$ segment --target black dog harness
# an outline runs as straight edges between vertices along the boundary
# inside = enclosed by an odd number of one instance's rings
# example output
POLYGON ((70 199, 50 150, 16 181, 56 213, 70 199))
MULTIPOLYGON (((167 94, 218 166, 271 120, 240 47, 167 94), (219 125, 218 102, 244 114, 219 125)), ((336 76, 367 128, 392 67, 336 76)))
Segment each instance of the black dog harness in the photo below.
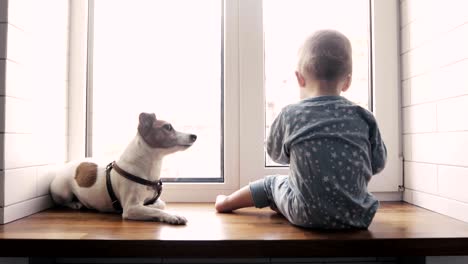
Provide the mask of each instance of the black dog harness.
POLYGON ((145 201, 144 204, 145 206, 154 203, 160 196, 162 192, 162 180, 153 181, 149 181, 145 179, 141 178, 129 173, 122 169, 113 161, 107 165, 106 170, 106 182, 107 190, 111 199, 113 208, 118 212, 122 212, 123 209, 121 205, 114 192, 112 187, 110 173, 113 168, 118 174, 131 181, 144 185, 151 187, 155 190, 154 196, 150 199, 145 201))

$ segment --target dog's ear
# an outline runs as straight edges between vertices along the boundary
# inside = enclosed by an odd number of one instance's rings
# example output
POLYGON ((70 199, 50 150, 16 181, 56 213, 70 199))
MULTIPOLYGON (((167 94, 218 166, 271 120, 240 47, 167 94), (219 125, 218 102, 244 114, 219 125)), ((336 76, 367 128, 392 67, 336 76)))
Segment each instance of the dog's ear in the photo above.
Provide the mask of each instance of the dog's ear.
POLYGON ((156 115, 153 113, 144 113, 144 112, 139 115, 139 119, 138 132, 143 136, 147 134, 151 129, 153 125, 156 120, 156 115))

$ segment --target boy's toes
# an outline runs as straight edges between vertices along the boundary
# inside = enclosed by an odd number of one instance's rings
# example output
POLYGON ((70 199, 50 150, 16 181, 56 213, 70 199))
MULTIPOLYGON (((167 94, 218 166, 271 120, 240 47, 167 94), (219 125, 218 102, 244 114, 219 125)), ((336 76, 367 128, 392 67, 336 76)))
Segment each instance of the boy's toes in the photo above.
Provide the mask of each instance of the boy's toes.
POLYGON ((226 204, 226 200, 227 196, 225 195, 218 195, 216 199, 215 206, 216 211, 221 213, 225 212, 229 212, 230 210, 229 211, 226 204))

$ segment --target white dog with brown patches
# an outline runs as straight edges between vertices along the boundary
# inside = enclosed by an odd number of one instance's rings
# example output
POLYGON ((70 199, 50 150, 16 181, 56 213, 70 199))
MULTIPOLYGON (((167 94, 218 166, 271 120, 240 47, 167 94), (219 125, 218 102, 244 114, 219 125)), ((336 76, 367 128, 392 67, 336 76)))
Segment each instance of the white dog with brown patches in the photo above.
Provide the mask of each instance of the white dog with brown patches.
POLYGON ((184 150, 191 146, 196 140, 196 135, 176 131, 168 122, 157 120, 155 114, 140 113, 137 134, 124 151, 118 160, 109 164, 99 164, 91 159, 87 159, 68 163, 57 171, 57 175, 51 184, 50 189, 54 201, 58 204, 64 205, 74 209, 79 209, 83 206, 103 212, 109 212, 122 213, 123 219, 140 220, 148 220, 166 222, 172 224, 185 224, 187 221, 185 217, 169 213, 163 210, 166 204, 159 197, 162 190, 162 183, 160 179, 160 173, 164 156, 175 152, 184 150))

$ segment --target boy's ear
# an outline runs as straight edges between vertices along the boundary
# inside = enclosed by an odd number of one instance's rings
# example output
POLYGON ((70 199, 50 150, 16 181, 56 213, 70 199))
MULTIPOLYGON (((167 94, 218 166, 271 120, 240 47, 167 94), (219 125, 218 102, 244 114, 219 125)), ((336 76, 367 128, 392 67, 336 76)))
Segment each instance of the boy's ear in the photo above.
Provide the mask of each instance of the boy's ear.
POLYGON ((306 83, 306 81, 304 77, 300 72, 296 71, 295 70, 295 74, 297 79, 298 84, 301 88, 305 87, 306 83))
POLYGON ((344 81, 344 84, 341 90, 343 91, 341 92, 346 92, 349 88, 351 84, 352 80, 352 75, 351 74, 347 75, 347 76, 344 81))
POLYGON ((153 125, 156 120, 156 115, 153 113, 144 113, 144 112, 139 115, 139 120, 138 131, 142 136, 146 135, 148 131, 152 128, 153 125))

